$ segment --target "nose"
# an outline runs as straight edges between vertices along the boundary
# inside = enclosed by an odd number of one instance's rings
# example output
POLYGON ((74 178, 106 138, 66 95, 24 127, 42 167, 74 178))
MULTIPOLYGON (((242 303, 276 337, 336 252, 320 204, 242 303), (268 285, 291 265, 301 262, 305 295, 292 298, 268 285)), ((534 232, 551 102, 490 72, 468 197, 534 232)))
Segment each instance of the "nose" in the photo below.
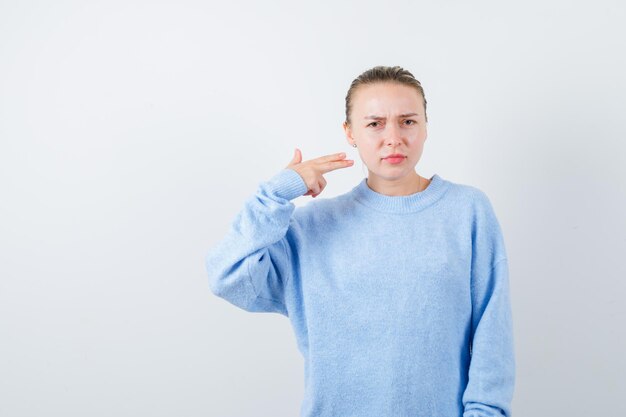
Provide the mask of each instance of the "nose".
POLYGON ((401 133, 399 127, 395 126, 394 124, 390 123, 387 127, 386 131, 385 144, 392 147, 401 144, 402 140, 401 133))

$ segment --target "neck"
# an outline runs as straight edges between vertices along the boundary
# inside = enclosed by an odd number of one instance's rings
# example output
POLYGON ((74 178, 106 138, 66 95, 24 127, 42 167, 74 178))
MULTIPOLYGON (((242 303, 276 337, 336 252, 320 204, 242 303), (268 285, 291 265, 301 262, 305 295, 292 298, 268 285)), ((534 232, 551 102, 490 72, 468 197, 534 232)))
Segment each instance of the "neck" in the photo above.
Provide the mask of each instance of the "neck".
POLYGON ((367 179, 367 184, 369 188, 378 193, 389 196, 402 196, 414 194, 422 191, 428 184, 428 180, 420 176, 414 171, 412 173, 401 178, 389 180, 387 179, 372 175, 371 171, 367 179))

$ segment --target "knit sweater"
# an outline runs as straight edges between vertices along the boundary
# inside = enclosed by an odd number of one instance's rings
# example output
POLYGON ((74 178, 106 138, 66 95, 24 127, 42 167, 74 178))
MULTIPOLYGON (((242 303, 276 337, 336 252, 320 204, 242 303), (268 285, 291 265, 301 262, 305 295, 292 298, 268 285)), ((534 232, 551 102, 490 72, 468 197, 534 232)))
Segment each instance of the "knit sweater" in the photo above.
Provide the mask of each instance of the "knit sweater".
POLYGON ((387 196, 369 188, 366 177, 350 191, 335 197, 312 200, 298 208, 290 200, 307 193, 307 185, 297 172, 286 167, 259 186, 234 219, 226 236, 210 249, 205 259, 211 293, 248 312, 274 312, 288 317, 304 360, 305 388, 299 415, 305 417, 466 417, 510 416, 515 376, 515 367, 507 256, 501 229, 487 194, 475 187, 451 182, 435 173, 426 189, 407 196, 387 196))

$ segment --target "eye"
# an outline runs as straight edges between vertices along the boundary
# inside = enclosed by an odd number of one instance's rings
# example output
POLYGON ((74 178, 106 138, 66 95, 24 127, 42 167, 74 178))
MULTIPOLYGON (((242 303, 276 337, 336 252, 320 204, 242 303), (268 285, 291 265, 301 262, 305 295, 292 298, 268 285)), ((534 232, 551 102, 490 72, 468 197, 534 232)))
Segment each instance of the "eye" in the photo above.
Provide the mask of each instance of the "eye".
POLYGON ((372 122, 367 125, 368 127, 378 123, 379 122, 372 122))
POLYGON ((413 120, 409 119, 404 121, 407 122, 411 122, 410 125, 416 124, 417 122, 413 120))

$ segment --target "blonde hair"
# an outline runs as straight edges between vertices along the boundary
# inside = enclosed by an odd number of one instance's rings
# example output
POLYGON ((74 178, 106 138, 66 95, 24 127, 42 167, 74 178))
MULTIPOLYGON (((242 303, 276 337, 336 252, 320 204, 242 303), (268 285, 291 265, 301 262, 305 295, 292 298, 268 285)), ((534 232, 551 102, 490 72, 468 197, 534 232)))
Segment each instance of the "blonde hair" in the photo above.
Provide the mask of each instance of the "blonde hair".
POLYGON ((364 72, 354 79, 351 84, 345 99, 345 109, 346 117, 345 124, 351 125, 350 115, 352 108, 352 97, 357 88, 362 85, 366 85, 381 82, 393 82, 412 87, 416 89, 422 98, 424 107, 425 117, 427 123, 426 106, 427 102, 425 98, 424 92, 420 82, 414 77, 412 73, 399 66, 376 66, 364 72))

